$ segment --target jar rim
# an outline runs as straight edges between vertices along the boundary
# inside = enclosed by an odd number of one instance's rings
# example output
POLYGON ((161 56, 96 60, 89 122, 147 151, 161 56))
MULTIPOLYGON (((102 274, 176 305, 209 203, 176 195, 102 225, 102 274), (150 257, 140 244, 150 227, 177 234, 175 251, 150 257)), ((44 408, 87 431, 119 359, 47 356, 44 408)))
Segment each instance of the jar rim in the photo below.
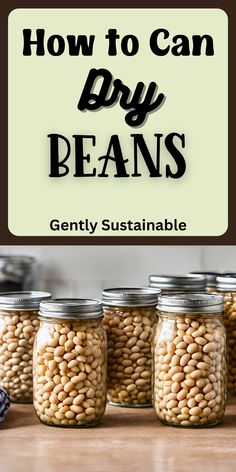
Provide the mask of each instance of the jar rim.
POLYGON ((16 261, 31 262, 36 261, 35 257, 31 256, 23 255, 0 255, 0 260, 7 261, 16 261))
POLYGON ((149 284, 151 288, 167 289, 186 290, 202 290, 206 289, 207 281, 206 277, 202 275, 193 275, 190 274, 186 275, 149 275, 149 284))
POLYGON ((164 295, 159 297, 159 301, 157 307, 159 311, 176 313, 177 314, 182 312, 183 313, 222 313, 224 309, 223 298, 221 295, 205 294, 200 293, 196 294, 188 294, 164 295))
POLYGON ((50 292, 32 291, 13 291, 11 292, 0 292, 0 310, 25 310, 38 309, 41 301, 52 298, 50 292))
POLYGON ((234 292, 236 289, 236 274, 225 274, 227 275, 222 275, 216 278, 216 288, 220 290, 231 290, 231 288, 234 292))
POLYGON ((103 306, 101 301, 96 299, 72 298, 60 298, 56 299, 51 299, 47 301, 42 301, 40 304, 40 310, 39 314, 44 317, 51 318, 73 319, 98 318, 102 316, 103 312, 102 308, 103 306))
POLYGON ((105 306, 126 306, 128 307, 143 306, 143 307, 157 304, 159 295, 161 294, 161 290, 148 287, 127 286, 125 287, 109 288, 102 290, 102 301, 105 306))

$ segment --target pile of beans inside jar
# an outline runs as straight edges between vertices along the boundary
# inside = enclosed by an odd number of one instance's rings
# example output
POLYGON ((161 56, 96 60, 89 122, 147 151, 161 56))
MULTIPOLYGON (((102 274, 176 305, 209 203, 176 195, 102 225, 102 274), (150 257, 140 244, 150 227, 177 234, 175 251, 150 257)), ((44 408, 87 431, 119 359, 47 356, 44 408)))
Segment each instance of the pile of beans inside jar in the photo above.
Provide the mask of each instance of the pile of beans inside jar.
POLYGON ((224 299, 224 324, 226 328, 227 336, 227 384, 228 390, 232 392, 232 393, 236 393, 236 293, 223 293, 224 299))
POLYGON ((0 313, 0 386, 6 389, 11 401, 23 403, 32 402, 33 390, 32 372, 33 356, 33 344, 35 335, 39 326, 38 315, 38 311, 27 311, 3 312, 0 313))
POLYGON ((214 424, 222 419, 225 408, 226 379, 225 352, 225 332, 221 323, 206 316, 202 318, 178 314, 177 318, 174 322, 169 320, 169 332, 166 326, 165 331, 157 333, 161 329, 160 324, 155 338, 156 344, 154 348, 155 353, 154 364, 154 405, 158 418, 167 424, 186 426, 197 426, 214 424))
POLYGON ((227 385, 228 391, 234 394, 236 393, 236 274, 233 273, 229 274, 223 274, 217 277, 216 284, 216 292, 222 296, 223 296, 224 306, 224 313, 223 317, 227 335, 227 385))
POLYGON ((119 308, 105 307, 103 324, 107 334, 108 346, 108 399, 110 403, 137 406, 151 405, 151 345, 154 326, 157 320, 155 307, 132 308, 122 307, 119 308))
POLYGON ((41 421, 47 424, 70 426, 88 425, 97 423, 104 414, 106 401, 106 391, 105 387, 106 377, 106 344, 103 330, 93 320, 79 321, 63 321, 63 323, 44 321, 44 325, 38 333, 35 345, 34 358, 34 407, 41 421))

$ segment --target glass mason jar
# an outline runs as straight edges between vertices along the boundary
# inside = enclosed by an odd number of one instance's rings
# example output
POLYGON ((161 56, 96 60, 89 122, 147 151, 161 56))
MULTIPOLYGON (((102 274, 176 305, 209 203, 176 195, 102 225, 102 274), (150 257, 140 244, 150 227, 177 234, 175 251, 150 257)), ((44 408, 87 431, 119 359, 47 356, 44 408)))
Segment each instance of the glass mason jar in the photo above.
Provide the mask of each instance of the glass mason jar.
POLYGON ((36 277, 37 267, 36 261, 33 257, 20 255, 21 256, 0 255, 0 292, 19 291, 25 291, 32 290, 33 288, 36 277))
POLYGON ((34 407, 39 418, 44 424, 67 427, 92 426, 100 422, 104 414, 106 405, 106 336, 102 324, 102 303, 96 300, 86 299, 55 299, 40 304, 40 326, 34 344, 34 407))
POLYGON ((40 301, 51 297, 50 293, 42 292, 37 292, 10 292, 0 293, 0 386, 4 388, 7 392, 11 401, 19 403, 27 403, 32 402, 33 398, 32 366, 33 362, 33 353, 32 353, 34 338, 39 325, 38 314, 39 305, 40 301))
POLYGON ((104 307, 104 315, 103 324, 107 334, 108 346, 108 399, 109 403, 119 406, 129 406, 138 407, 151 406, 151 344, 154 327, 157 321, 156 306, 160 292, 161 291, 148 288, 131 287, 108 289, 103 291, 102 296, 104 307))
POLYGON ((206 277, 199 275, 184 275, 186 276, 178 275, 173 276, 169 275, 149 275, 149 287, 160 289, 162 294, 172 294, 181 292, 185 293, 200 292, 206 292, 206 277))
POLYGON ((216 289, 219 294, 223 295, 224 303, 224 315, 223 317, 227 335, 227 387, 229 392, 236 394, 236 275, 217 276, 217 282, 216 289))
POLYGON ((219 272, 198 271, 197 271, 189 273, 189 275, 201 275, 205 277, 206 278, 207 288, 207 292, 212 293, 216 292, 216 281, 217 277, 221 275, 219 272))
POLYGON ((154 358, 153 367, 153 405, 159 419, 166 425, 190 427, 213 426, 220 422, 224 416, 226 397, 226 334, 222 319, 223 305, 223 299, 220 295, 200 294, 181 294, 172 296, 161 296, 158 303, 159 323, 154 334, 153 351, 154 358))

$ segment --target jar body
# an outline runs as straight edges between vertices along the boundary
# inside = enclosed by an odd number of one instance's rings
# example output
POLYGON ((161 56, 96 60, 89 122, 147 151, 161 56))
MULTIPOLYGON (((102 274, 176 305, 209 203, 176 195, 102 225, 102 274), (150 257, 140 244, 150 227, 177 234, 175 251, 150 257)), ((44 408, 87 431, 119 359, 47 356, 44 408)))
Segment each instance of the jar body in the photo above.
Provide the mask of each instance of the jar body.
POLYGON ((40 327, 34 343, 34 407, 39 418, 45 424, 58 426, 71 427, 92 426, 99 422, 104 415, 106 404, 106 337, 101 322, 97 319, 45 319, 40 320, 40 327))
POLYGON ((141 307, 110 307, 104 307, 104 315, 103 324, 107 334, 108 348, 108 374, 107 395, 109 403, 120 406, 129 406, 138 407, 151 406, 151 366, 152 362, 151 349, 151 344, 154 327, 157 321, 156 309, 155 306, 141 307))
POLYGON ((17 291, 31 290, 33 286, 36 279, 37 266, 36 261, 33 257, 27 256, 6 256, 0 255, 0 292, 17 291))
POLYGON ((153 368, 153 404, 159 419, 167 425, 190 427, 212 426, 220 422, 224 416, 226 397, 226 335, 221 316, 210 313, 173 314, 161 312, 159 322, 154 335, 153 353, 154 357, 153 368))
POLYGON ((224 303, 224 312, 223 316, 224 324, 226 329, 227 337, 227 387, 229 392, 236 394, 236 292, 224 291, 216 290, 219 294, 223 295, 224 303))
POLYGON ((39 326, 38 311, 34 310, 0 310, 0 386, 4 388, 7 392, 11 401, 19 403, 31 403, 33 400, 33 382, 32 377, 33 365, 33 346, 34 338, 39 326))

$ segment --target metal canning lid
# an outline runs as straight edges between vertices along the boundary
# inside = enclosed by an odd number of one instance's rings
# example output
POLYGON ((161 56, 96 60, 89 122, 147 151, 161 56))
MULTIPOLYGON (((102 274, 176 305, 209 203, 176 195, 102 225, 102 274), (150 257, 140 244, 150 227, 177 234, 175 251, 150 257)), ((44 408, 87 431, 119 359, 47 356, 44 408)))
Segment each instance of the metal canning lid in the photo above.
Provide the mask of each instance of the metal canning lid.
POLYGON ((179 313, 179 312, 186 313, 222 313, 224 308, 223 301, 223 297, 220 295, 214 295, 208 294, 197 293, 191 294, 168 295, 160 296, 157 307, 160 311, 164 312, 179 313))
POLYGON ((0 261, 13 261, 27 263, 35 262, 36 260, 33 256, 15 255, 0 255, 0 261))
POLYGON ((232 274, 228 275, 222 275, 218 277, 217 276, 216 284, 216 288, 220 290, 229 290, 236 291, 236 274, 232 274))
POLYGON ((38 309, 41 301, 47 299, 51 298, 51 294, 47 292, 33 291, 18 291, 14 292, 4 292, 0 293, 0 310, 27 310, 38 309))
POLYGON ((144 306, 156 305, 158 301, 158 298, 161 293, 160 289, 153 289, 149 287, 121 287, 117 288, 112 288, 104 289, 102 293, 102 301, 104 305, 109 306, 125 306, 129 307, 138 306, 144 306))
POLYGON ((201 275, 205 277, 206 279, 207 286, 215 286, 216 284, 216 280, 218 276, 223 275, 219 272, 201 271, 193 271, 195 272, 190 272, 189 275, 201 275))
POLYGON ((101 301, 94 299, 69 299, 52 299, 48 301, 44 301, 40 303, 40 315, 51 318, 55 317, 62 318, 67 318, 69 319, 74 318, 78 319, 83 318, 97 318, 102 316, 103 314, 102 304, 101 301))
POLYGON ((236 278, 234 277, 236 277, 236 273, 235 272, 231 272, 227 271, 229 272, 225 272, 218 275, 218 276, 227 277, 225 276, 230 277, 236 278))
POLYGON ((162 290, 171 290, 176 289, 174 290, 189 291, 196 290, 198 291, 205 290, 207 281, 206 282, 206 277, 199 275, 187 275, 183 276, 177 275, 172 276, 170 275, 149 275, 149 282, 150 287, 154 287, 158 288, 162 290))

